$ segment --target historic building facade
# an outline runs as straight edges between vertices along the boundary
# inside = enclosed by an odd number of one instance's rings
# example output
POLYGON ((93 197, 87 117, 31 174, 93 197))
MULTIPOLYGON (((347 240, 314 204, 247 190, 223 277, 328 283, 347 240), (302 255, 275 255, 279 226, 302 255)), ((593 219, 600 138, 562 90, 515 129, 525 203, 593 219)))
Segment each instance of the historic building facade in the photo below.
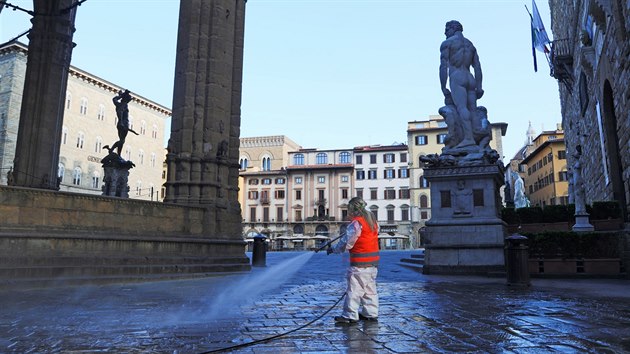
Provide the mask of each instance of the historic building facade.
MULTIPOLYGON (((57 179, 59 190, 78 193, 101 194, 104 174, 100 160, 107 155, 107 151, 102 148, 106 145, 111 145, 118 140, 116 125, 117 117, 112 99, 122 88, 79 69, 71 66, 69 72, 64 111, 57 179)), ((161 200, 160 191, 163 183, 162 172, 165 158, 164 141, 165 122, 171 113, 169 109, 135 94, 132 91, 133 101, 129 103, 130 127, 139 134, 129 133, 121 153, 123 158, 134 162, 135 167, 130 170, 129 181, 129 198, 157 201, 161 200)), ((10 177, 8 171, 16 174, 21 172, 13 170, 13 160, 18 127, 27 56, 27 47, 20 43, 14 42, 0 49, 0 167, 2 171, 0 183, 7 184, 10 177)))
POLYGON ((566 159, 566 148, 564 142, 564 133, 560 126, 558 129, 553 131, 544 131, 534 139, 532 144, 533 150, 521 161, 521 165, 525 171, 523 181, 524 179, 525 194, 528 198, 531 206, 564 205, 568 204, 569 200, 568 191, 568 173, 566 159))
POLYGON ((630 2, 614 0, 582 0, 570 2, 555 0, 549 0, 554 39, 551 49, 552 74, 559 82, 559 86, 568 162, 571 167, 579 157, 581 163, 587 203, 604 200, 615 200, 619 202, 627 219, 630 200, 630 101, 630 64, 630 2), (578 154, 578 144, 581 148, 581 155, 578 154))
POLYGON ((362 146, 354 148, 354 157, 355 195, 361 197, 366 201, 368 208, 377 218, 380 228, 381 248, 401 248, 407 245, 414 233, 411 227, 408 148, 405 144, 384 146, 362 146))
MULTIPOLYGON (((447 125, 442 116, 438 115, 431 115, 428 120, 408 122, 407 131, 408 148, 409 152, 410 199, 411 219, 413 227, 416 232, 420 232, 424 226, 427 220, 431 219, 430 190, 430 186, 423 176, 423 164, 420 160, 420 156, 431 154, 440 154, 442 150, 448 131, 447 125)), ((499 156, 503 156, 502 138, 505 134, 507 129, 507 123, 492 123, 492 138, 489 146, 498 152, 499 156)), ((414 248, 420 245, 414 244, 414 248)))

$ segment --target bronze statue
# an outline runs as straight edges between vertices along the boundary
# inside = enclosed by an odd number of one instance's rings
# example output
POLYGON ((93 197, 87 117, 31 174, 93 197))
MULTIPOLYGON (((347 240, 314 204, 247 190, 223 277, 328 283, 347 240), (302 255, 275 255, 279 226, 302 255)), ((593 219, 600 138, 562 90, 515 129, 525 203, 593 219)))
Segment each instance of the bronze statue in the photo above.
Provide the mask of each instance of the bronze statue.
POLYGON ((128 132, 131 132, 137 135, 140 135, 129 127, 129 113, 128 104, 132 99, 129 90, 123 91, 119 91, 118 95, 113 98, 112 100, 116 108, 116 113, 118 118, 117 123, 117 127, 119 140, 113 144, 110 149, 109 145, 106 145, 102 148, 108 150, 111 155, 114 149, 117 149, 117 154, 121 157, 121 152, 128 132))

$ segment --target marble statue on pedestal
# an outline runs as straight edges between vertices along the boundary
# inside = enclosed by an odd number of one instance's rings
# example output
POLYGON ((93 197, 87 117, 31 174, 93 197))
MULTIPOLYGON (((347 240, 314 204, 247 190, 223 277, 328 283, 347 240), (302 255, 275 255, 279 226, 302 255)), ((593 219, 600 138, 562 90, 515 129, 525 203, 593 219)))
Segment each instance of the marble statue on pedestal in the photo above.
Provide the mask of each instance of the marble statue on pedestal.
POLYGON ((524 184, 523 180, 520 175, 517 174, 517 178, 514 184, 514 204, 515 208, 520 208, 529 207, 530 203, 524 192, 525 192, 524 184))
POLYGON ((439 114, 444 117, 448 130, 444 148, 441 155, 427 156, 426 164, 437 166, 492 164, 496 163, 500 157, 496 151, 490 148, 489 143, 491 139, 491 127, 487 117, 487 108, 477 105, 477 100, 483 97, 481 64, 475 47, 472 42, 462 35, 463 27, 458 21, 448 21, 446 25, 445 34, 447 38, 442 43, 440 47, 440 59, 439 76, 445 105, 438 110, 439 114), (471 66, 474 74, 470 71, 471 66))

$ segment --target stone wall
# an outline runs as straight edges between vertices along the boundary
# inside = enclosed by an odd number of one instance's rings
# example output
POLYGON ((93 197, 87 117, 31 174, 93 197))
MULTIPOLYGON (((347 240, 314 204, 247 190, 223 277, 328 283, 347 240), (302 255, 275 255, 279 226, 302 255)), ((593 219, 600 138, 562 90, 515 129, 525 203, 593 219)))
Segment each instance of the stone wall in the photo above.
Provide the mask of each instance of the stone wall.
MULTIPOLYGON (((630 205, 630 100, 630 60, 630 3, 621 1, 583 0, 568 3, 562 0, 549 0, 554 40, 566 40, 569 46, 569 53, 572 57, 572 64, 566 69, 571 76, 567 83, 559 82, 560 97, 567 149, 568 165, 572 166, 575 160, 572 155, 579 143, 583 149, 582 162, 587 203, 603 200, 619 200, 625 207, 626 215, 630 205), (592 33, 587 33, 587 20, 594 24, 592 33)), ((565 69, 555 65, 554 70, 561 71, 565 69)))

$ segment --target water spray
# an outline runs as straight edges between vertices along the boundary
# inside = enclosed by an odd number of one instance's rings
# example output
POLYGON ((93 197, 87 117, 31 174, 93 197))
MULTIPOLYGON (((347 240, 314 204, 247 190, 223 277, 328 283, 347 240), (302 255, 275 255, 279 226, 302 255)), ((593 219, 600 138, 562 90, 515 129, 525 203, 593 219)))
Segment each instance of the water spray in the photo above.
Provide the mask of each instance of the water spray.
POLYGON ((345 232, 337 237, 331 240, 326 243, 321 247, 315 250, 314 252, 317 253, 325 248, 330 247, 334 241, 338 240, 339 239, 344 236, 345 236, 345 232))

